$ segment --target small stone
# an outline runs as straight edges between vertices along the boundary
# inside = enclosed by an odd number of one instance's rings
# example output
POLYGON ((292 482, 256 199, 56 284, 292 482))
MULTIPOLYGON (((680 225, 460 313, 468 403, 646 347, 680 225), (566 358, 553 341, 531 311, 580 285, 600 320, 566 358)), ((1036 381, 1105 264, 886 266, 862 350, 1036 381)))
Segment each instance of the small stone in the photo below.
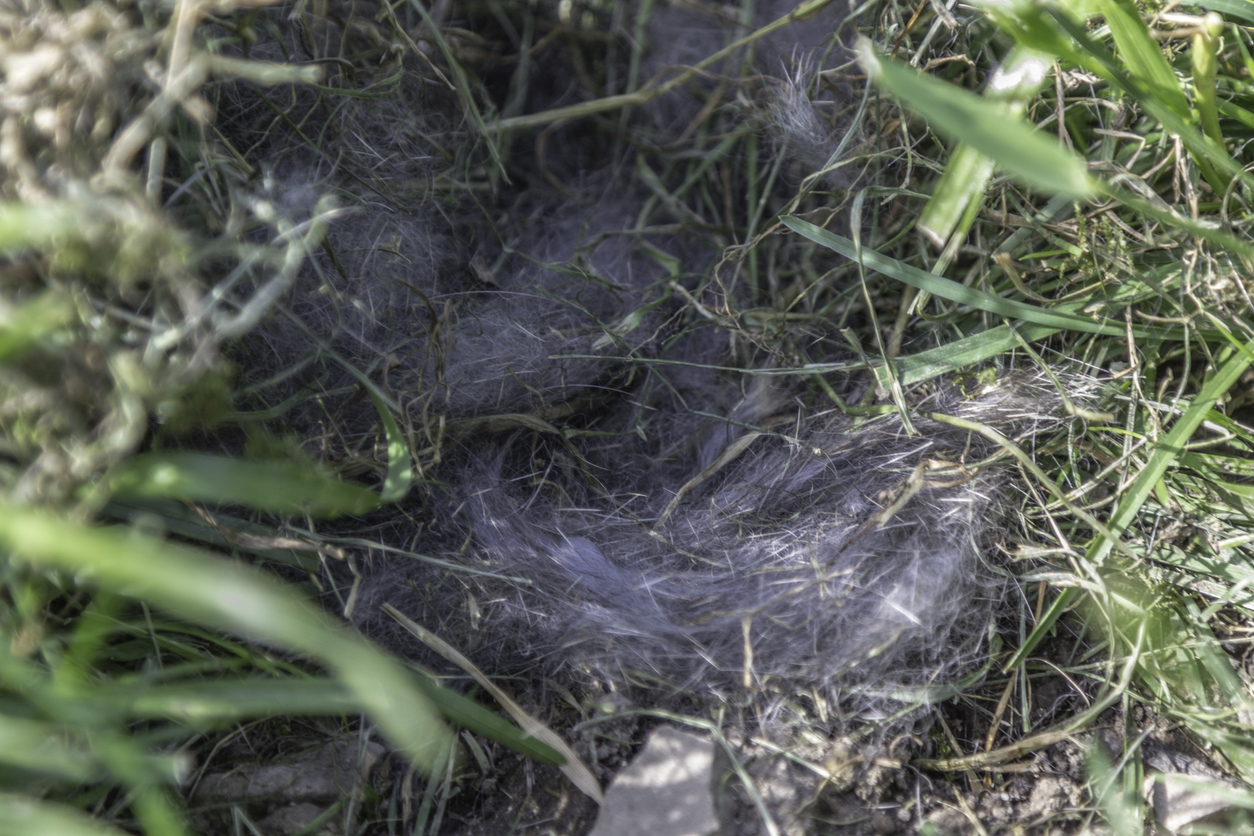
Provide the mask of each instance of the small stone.
POLYGON ((715 748, 711 740, 664 725, 651 733, 644 747, 631 764, 616 776, 606 792, 604 803, 590 836, 712 836, 720 831, 716 807, 715 748))
POLYGON ((1234 791, 1232 786, 1193 777, 1164 774, 1146 776, 1144 789, 1158 819, 1169 832, 1176 833, 1186 826, 1209 820, 1233 808, 1227 797, 1234 791), (1207 790, 1208 782, 1215 788, 1213 793, 1207 790))

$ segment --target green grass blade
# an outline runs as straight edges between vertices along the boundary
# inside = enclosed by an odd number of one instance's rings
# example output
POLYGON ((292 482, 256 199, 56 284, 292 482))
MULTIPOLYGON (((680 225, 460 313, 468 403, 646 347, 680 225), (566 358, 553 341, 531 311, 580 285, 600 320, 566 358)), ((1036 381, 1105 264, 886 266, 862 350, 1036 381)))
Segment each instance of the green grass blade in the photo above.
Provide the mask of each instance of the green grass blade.
POLYGON ((369 395, 380 416, 388 443, 388 465, 379 499, 384 502, 397 502, 407 494, 413 480, 412 455, 410 446, 392 414, 392 409, 400 409, 367 375, 350 363, 340 361, 341 367, 354 377, 369 395))
MULTIPOLYGON (((978 213, 980 204, 993 172, 994 160, 962 141, 953 151, 942 175, 920 216, 916 227, 939 246, 964 239, 978 213)), ((1008 118, 1020 118, 1027 105, 1039 92, 1053 59, 1045 53, 1016 45, 990 77, 984 99, 1002 106, 1008 118)))
MULTIPOLYGON (((1172 587, 1152 586, 1133 573, 1105 572, 1108 608, 1091 601, 1094 621, 1107 621, 1116 642, 1126 654, 1133 650, 1131 636, 1139 636, 1144 643, 1136 655, 1138 678, 1159 704, 1183 715, 1217 706, 1223 711, 1235 712, 1246 706, 1248 699, 1240 679, 1211 629, 1201 618, 1196 606, 1187 597, 1179 601, 1172 587)), ((1247 739, 1224 734, 1216 723, 1195 722, 1189 724, 1191 730, 1220 749, 1247 780, 1254 776, 1254 754, 1247 739)))
POLYGON ((0 836, 124 836, 124 831, 108 826, 71 807, 55 804, 14 793, 0 793, 0 836))
POLYGON ((1236 105, 1228 101, 1219 101, 1217 106, 1220 114, 1241 123, 1247 128, 1254 128, 1254 112, 1236 105))
POLYGON ((1254 259, 1254 246, 1246 239, 1229 233, 1215 225, 1192 220, 1176 212, 1166 208, 1160 208, 1142 197, 1124 189, 1111 187, 1101 182, 1100 187, 1105 194, 1118 201, 1139 214, 1185 231, 1207 241, 1232 254, 1248 259, 1254 259))
POLYGON ((1010 175, 1046 193, 1061 195, 1077 200, 1085 200, 1095 195, 1095 189, 1082 159, 1021 118, 1009 118, 1004 105, 987 101, 974 93, 919 73, 906 65, 877 54, 868 39, 861 38, 856 48, 860 61, 870 77, 908 107, 925 117, 938 132, 951 139, 966 143, 993 160, 1010 175))
POLYGON ((1139 759, 1132 759, 1117 770, 1112 763, 1105 747, 1098 745, 1091 748, 1086 760, 1096 807, 1102 812, 1110 832, 1124 836, 1145 833, 1143 802, 1141 798, 1139 776, 1139 759))
POLYGON ((495 740, 536 761, 555 766, 564 766, 567 762, 566 758, 553 747, 522 730, 478 703, 452 691, 418 677, 415 681, 419 687, 440 710, 448 720, 479 735, 495 740))
POLYGON ((1249 0, 1191 0, 1190 5, 1216 12, 1223 15, 1225 19, 1242 21, 1247 25, 1254 25, 1254 3, 1249 0))
POLYGON ((1203 31, 1194 35, 1190 51, 1193 68, 1193 82, 1194 100, 1204 134, 1220 147, 1224 146, 1224 137, 1219 121, 1219 110, 1217 94, 1217 83, 1219 60, 1219 47, 1224 25, 1221 17, 1214 13, 1206 15, 1203 31))
MULTIPOLYGON (((1041 3, 1030 0, 973 0, 973 5, 987 14, 1001 30, 1009 34, 1021 45, 1058 57, 1063 57, 1075 63, 1077 59, 1075 45, 1067 35, 1050 17, 1041 3)), ((1074 13, 1083 17, 1088 15, 1087 4, 1074 0, 1067 5, 1074 13)))
MULTIPOLYGON (((990 15, 998 25, 1022 45, 1055 55, 1085 70, 1092 72, 1117 89, 1131 96, 1170 133, 1179 136, 1201 168, 1213 179, 1218 172, 1229 178, 1239 178, 1245 185, 1254 188, 1254 178, 1222 148, 1205 136, 1194 124, 1191 113, 1177 111, 1178 99, 1168 92, 1166 101, 1159 94, 1159 87, 1166 85, 1160 71, 1147 68, 1155 60, 1143 57, 1146 66, 1140 70, 1151 77, 1144 79, 1125 71, 1125 63, 1089 35, 1086 25, 1074 16, 1093 12, 1092 4, 1039 3, 1034 0, 976 0, 976 5, 990 15)), ((1136 36, 1128 29, 1121 36, 1136 44, 1136 36)), ((1134 48, 1139 53, 1147 48, 1143 44, 1134 48)))
POLYGON ((60 725, 3 714, 0 718, 0 764, 57 777, 64 780, 79 782, 98 778, 104 770, 90 748, 73 729, 60 725))
POLYGON ((378 506, 379 498, 367 489, 337 480, 320 472, 312 465, 293 462, 249 462, 227 457, 198 453, 144 453, 128 461, 110 482, 113 493, 121 497, 167 498, 185 501, 241 504, 271 512, 331 516, 343 513, 362 514, 378 506))
MULTIPOLYGON (((453 87, 463 105, 465 113, 470 116, 485 144, 495 166, 505 181, 509 183, 509 177, 500 155, 500 150, 494 137, 486 125, 475 97, 468 77, 456 55, 444 37, 440 27, 434 21, 420 0, 410 0, 409 5, 419 14, 425 25, 425 31, 440 51, 454 77, 453 87)), ((389 9, 398 30, 404 35, 405 30, 389 9)), ((411 48, 421 56, 421 50, 411 41, 411 48)))
MULTIPOLYGON (((1226 351, 1217 369, 1209 378, 1170 431, 1165 434, 1149 455, 1145 465, 1122 496, 1107 525, 1115 534, 1121 534, 1135 518, 1146 500, 1167 471, 1185 451, 1185 446, 1214 406, 1235 384, 1254 359, 1254 341, 1226 351)), ((1030 654, 1051 629, 1058 618, 1074 602, 1079 592, 1076 588, 1066 588, 1060 593, 1021 646, 1005 665, 1003 670, 1011 670, 1030 654)), ((1115 545, 1108 537, 1097 537, 1089 549, 1084 560, 1091 566, 1100 566, 1115 545)))
MULTIPOLYGON (((894 363, 898 378, 902 385, 909 385, 933 379, 943 375, 962 370, 1008 352, 1018 347, 1021 339, 1031 342, 1043 339, 1061 330, 1053 327, 1026 324, 1013 328, 1003 325, 927 350, 895 359, 894 363)), ((881 376, 884 366, 871 367, 883 386, 885 382, 881 376)))
MULTIPOLYGON (((995 296, 927 272, 864 248, 860 251, 862 263, 870 269, 936 296, 1010 319, 1045 327, 1122 337, 1128 332, 1125 324, 1104 323, 1078 315, 1053 311, 1018 301, 995 296)), ((860 253, 849 240, 795 217, 780 219, 789 228, 816 243, 851 259, 857 259, 860 253)), ((1170 329, 1136 326, 1133 331, 1141 339, 1166 339, 1170 334, 1170 329)))
POLYGON ((1076 20, 1061 7, 1049 6, 1048 14, 1072 40, 1066 52, 1058 53, 1074 63, 1102 77, 1105 81, 1135 98, 1148 114, 1159 121, 1167 132, 1178 136, 1200 166, 1209 166, 1226 176, 1240 179, 1247 187, 1254 188, 1254 178, 1220 146, 1215 144, 1193 124, 1191 116, 1182 116, 1156 96, 1141 80, 1125 72, 1122 63, 1101 44, 1090 37, 1084 24, 1076 20))
POLYGON ((1192 119, 1189 103, 1174 71, 1164 55, 1162 47, 1153 38, 1139 10, 1128 0, 1092 0, 1091 12, 1102 15, 1109 27, 1119 55, 1129 74, 1140 82, 1149 93, 1183 119, 1192 119))
POLYGON ((60 569, 121 595, 146 600, 177 616, 307 656, 330 668, 404 754, 426 768, 436 762, 450 735, 430 701, 414 683, 412 674, 377 648, 317 610, 285 586, 257 570, 203 552, 116 529, 91 529, 57 516, 0 502, 0 547, 18 558, 46 567, 60 569))
POLYGON ((137 523, 154 515, 160 518, 164 530, 179 537, 231 552, 237 552, 298 567, 313 573, 320 568, 320 559, 309 551, 296 549, 297 542, 289 549, 266 547, 275 542, 275 529, 219 512, 213 514, 212 523, 187 505, 172 500, 132 498, 125 500, 116 497, 100 509, 100 516, 111 521, 126 523, 137 523))
POLYGON ((968 144, 960 142, 951 155, 946 167, 917 223, 918 230, 929 238, 936 247, 945 247, 956 234, 959 239, 963 239, 973 223, 994 170, 993 160, 968 144))
MULTIPOLYGON (((1134 520, 1156 484, 1185 451, 1187 443, 1215 405, 1235 384, 1254 359, 1254 340, 1245 345, 1230 350, 1221 355, 1219 367, 1209 378, 1173 427, 1152 450, 1144 467, 1121 498, 1109 524, 1114 531, 1121 532, 1134 520)), ((1096 542, 1087 555, 1088 562, 1099 566, 1115 544, 1103 537, 1096 542)))
MULTIPOLYGON (((194 682, 138 687, 130 683, 102 688, 93 693, 93 698, 113 705, 113 711, 119 715, 134 718, 165 718, 196 726, 217 725, 268 716, 331 715, 357 713, 363 710, 362 703, 337 680, 312 677, 278 679, 264 678, 194 682)), ((538 762, 560 766, 565 760, 549 746, 525 734, 516 726, 470 699, 416 676, 414 682, 448 720, 474 733, 497 741, 538 762)))
POLYGON ((361 705, 339 680, 311 677, 307 678, 264 678, 185 682, 175 684, 144 686, 129 682, 103 686, 93 691, 92 698, 110 705, 112 713, 132 718, 164 718, 199 727, 269 716, 335 715, 361 712, 361 705))
POLYGON ((372 385, 366 388, 380 416, 384 429, 387 442, 388 466, 379 496, 380 501, 384 503, 395 503, 403 499, 408 493, 413 481, 414 473, 410 446, 387 405, 375 386, 372 385))

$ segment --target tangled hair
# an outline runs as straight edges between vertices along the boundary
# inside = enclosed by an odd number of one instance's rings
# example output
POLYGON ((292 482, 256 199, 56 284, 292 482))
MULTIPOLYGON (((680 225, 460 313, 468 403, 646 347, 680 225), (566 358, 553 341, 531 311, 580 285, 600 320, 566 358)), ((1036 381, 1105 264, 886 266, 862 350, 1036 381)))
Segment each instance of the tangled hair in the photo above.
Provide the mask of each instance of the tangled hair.
MULTIPOLYGON (((689 452, 690 478, 652 487, 647 501, 635 504, 619 499, 632 485, 611 462, 597 469, 596 480, 554 449, 539 457, 533 439, 521 434, 466 456, 452 490, 473 563, 529 582, 507 587, 481 577, 457 589, 453 597, 478 600, 480 627, 463 629, 494 655, 494 668, 509 668, 508 660, 548 659, 547 665, 619 683, 650 683, 734 699, 741 690, 793 693, 818 688, 834 698, 873 687, 876 693, 950 680, 979 657, 1005 582, 985 559, 1001 525, 1007 475, 992 459, 1000 448, 983 435, 943 421, 944 415, 1026 436, 1058 420, 1060 397, 1045 374, 1014 373, 968 397, 944 388, 916 405, 910 432, 896 413, 858 424, 845 416, 785 417, 786 431, 724 431, 689 452)), ((384 599, 417 617, 458 610, 447 601, 432 604, 432 586, 412 564, 396 562, 374 573, 361 600, 367 612, 384 599)), ((768 386, 751 388, 750 398, 771 398, 768 386)), ((743 415, 762 405, 741 403, 736 410, 743 415)))

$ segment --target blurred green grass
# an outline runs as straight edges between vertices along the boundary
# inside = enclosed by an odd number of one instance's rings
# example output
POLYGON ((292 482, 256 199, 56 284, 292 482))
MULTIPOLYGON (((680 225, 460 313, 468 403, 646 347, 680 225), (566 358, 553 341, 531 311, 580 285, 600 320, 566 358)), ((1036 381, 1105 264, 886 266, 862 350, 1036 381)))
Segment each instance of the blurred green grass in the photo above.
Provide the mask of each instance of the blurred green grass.
POLYGON ((49 112, 80 107, 126 129, 72 134, 72 156, 51 176, 42 144, 27 159, 11 120, 3 153, 9 175, 0 216, 0 447, 0 834, 190 833, 181 792, 195 765, 186 741, 258 718, 324 715, 377 728, 403 757, 427 773, 444 769, 457 742, 450 722, 549 764, 565 762, 553 748, 375 646, 324 612, 301 590, 240 558, 311 566, 303 557, 333 549, 283 535, 282 515, 304 521, 363 513, 403 498, 413 480, 412 455, 384 401, 375 397, 387 435, 389 460, 378 490, 348 482, 291 448, 269 460, 171 449, 182 438, 210 431, 235 416, 230 369, 219 348, 255 325, 285 293, 334 210, 325 206, 307 228, 288 228, 257 203, 253 221, 272 228, 271 246, 248 243, 234 230, 184 232, 153 198, 152 189, 123 170, 138 146, 148 145, 150 167, 171 149, 151 108, 183 107, 187 128, 203 115, 197 85, 211 72, 265 84, 316 80, 321 71, 223 59, 192 48, 196 22, 207 10, 189 2, 144 24, 118 14, 106 3, 40 7, 15 30, 6 16, 0 43, 7 62, 0 109, 28 108, 21 72, 49 112), (139 86, 125 99, 108 75, 81 83, 75 58, 116 65, 123 86, 159 51, 171 67, 170 103, 139 86), (202 289, 202 271, 233 260, 241 273, 258 266, 269 273, 236 311, 202 289), (253 514, 251 522, 222 514, 222 523, 188 512, 189 506, 253 514), (202 542, 215 551, 178 544, 176 537, 202 542), (176 76, 182 61, 195 73, 176 76), (165 53, 161 33, 175 41, 165 53))

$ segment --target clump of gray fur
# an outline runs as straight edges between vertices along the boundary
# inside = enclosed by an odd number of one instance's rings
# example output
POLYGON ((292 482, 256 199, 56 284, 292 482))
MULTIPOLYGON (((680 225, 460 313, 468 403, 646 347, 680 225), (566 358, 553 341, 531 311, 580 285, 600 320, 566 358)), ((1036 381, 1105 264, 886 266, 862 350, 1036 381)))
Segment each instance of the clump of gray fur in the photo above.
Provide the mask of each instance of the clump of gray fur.
MULTIPOLYGON (((775 432, 725 433, 715 449, 692 450, 689 460, 696 486, 678 495, 689 479, 653 485, 648 500, 633 507, 616 491, 627 488, 609 463, 589 487, 585 471, 549 462, 539 472, 534 441, 520 435, 471 455, 453 488, 474 564, 528 580, 528 586, 506 587, 478 579, 459 590, 483 612, 473 641, 526 658, 535 654, 613 682, 662 682, 672 689, 735 696, 739 688, 791 692, 816 688, 835 697, 855 686, 897 687, 945 682, 977 660, 1005 582, 985 561, 1002 525, 1007 472, 985 460, 999 449, 982 435, 927 417, 934 412, 988 424, 1010 434, 1027 434, 1058 421, 1061 399, 1046 375, 1015 373, 969 397, 942 390, 916 406, 911 434, 895 413, 857 425, 845 416, 793 417, 775 432), (744 449, 709 467, 705 459, 724 455, 739 441, 744 449)), ((370 582, 362 603, 384 600, 426 616, 409 582, 415 567, 394 563, 370 582)), ((757 386, 753 397, 771 398, 768 387, 757 386)))

